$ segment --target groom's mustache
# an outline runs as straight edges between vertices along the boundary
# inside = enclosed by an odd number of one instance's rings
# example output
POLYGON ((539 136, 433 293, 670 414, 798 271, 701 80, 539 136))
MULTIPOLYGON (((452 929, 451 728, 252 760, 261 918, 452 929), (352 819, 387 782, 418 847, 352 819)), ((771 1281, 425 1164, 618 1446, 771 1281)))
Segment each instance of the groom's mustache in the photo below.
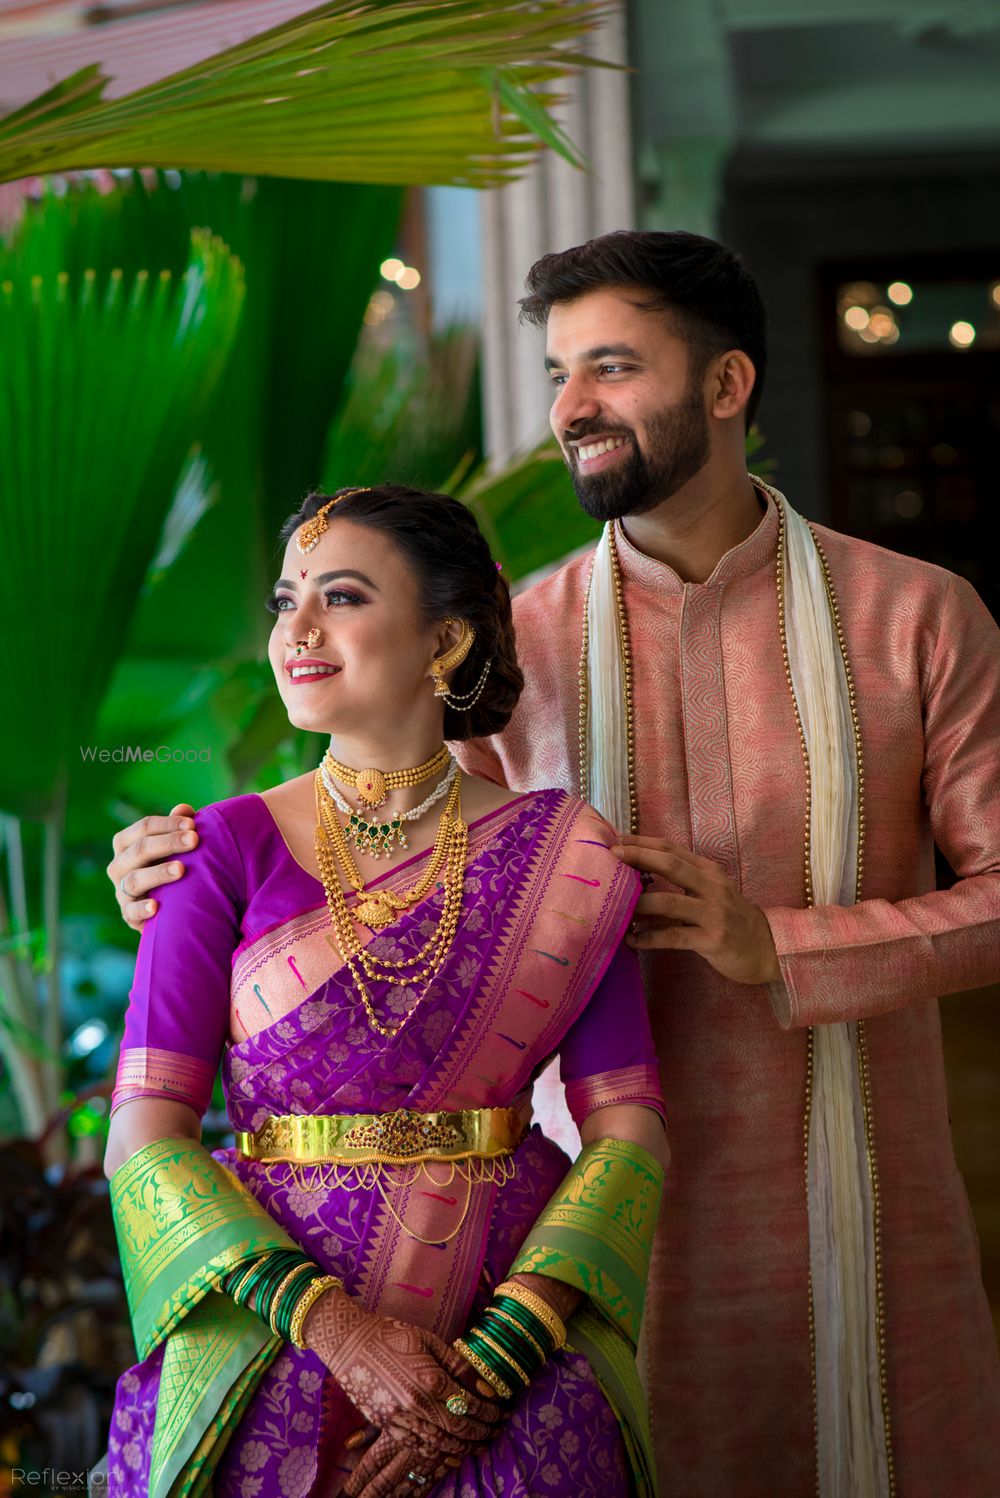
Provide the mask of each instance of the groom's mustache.
POLYGON ((614 438, 618 437, 634 440, 632 430, 619 426, 589 425, 575 427, 571 430, 567 429, 563 431, 563 440, 566 446, 572 449, 603 438, 614 438))

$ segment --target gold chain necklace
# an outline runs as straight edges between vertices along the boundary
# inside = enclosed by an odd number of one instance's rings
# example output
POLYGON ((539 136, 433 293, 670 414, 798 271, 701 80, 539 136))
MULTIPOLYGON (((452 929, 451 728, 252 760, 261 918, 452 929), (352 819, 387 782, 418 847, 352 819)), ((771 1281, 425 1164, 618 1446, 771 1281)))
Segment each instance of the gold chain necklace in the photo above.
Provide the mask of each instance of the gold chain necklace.
POLYGON ((418 1007, 453 943, 460 916, 467 856, 468 830, 461 816, 461 772, 456 778, 440 821, 433 851, 426 872, 414 887, 397 896, 388 890, 366 890, 318 771, 316 778, 317 822, 315 848, 333 928, 335 942, 360 994, 371 1027, 387 1039, 395 1035, 418 1007), (377 931, 392 922, 398 914, 423 900, 441 875, 444 892, 443 910, 434 930, 413 957, 398 959, 374 956, 358 936, 354 920, 377 931), (366 980, 402 987, 424 984, 412 1007, 394 1024, 384 1025, 375 1012, 366 980), (353 919, 348 909, 339 871, 359 896, 353 919))
MULTIPOLYGON (((616 606, 617 638, 623 683, 629 812, 628 832, 634 836, 638 831, 638 807, 635 768, 635 746, 632 663, 630 637, 620 565, 615 537, 615 522, 611 522, 608 534, 611 567, 616 606)), ((592 569, 584 604, 581 654, 578 672, 579 704, 578 736, 579 746, 579 785, 581 799, 590 801, 589 729, 590 723, 589 660, 589 605, 593 574, 592 569)))
POLYGON ((407 769, 392 771, 385 771, 372 767, 357 770, 336 760, 330 751, 326 752, 325 761, 331 773, 335 778, 356 791, 362 804, 373 810, 383 805, 390 791, 419 785, 447 767, 451 757, 447 746, 442 744, 433 756, 421 765, 407 769))

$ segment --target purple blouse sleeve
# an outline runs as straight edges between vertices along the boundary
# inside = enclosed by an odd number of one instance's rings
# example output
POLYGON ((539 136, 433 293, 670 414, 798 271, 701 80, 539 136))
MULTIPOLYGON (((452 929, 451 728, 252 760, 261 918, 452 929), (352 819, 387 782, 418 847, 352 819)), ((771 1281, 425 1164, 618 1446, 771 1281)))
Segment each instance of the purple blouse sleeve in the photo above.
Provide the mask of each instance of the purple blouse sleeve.
POLYGON ((241 939, 240 922, 246 903, 246 882, 242 857, 219 807, 210 805, 195 816, 200 844, 183 858, 185 873, 177 882, 158 889, 159 911, 143 926, 111 1108, 138 1097, 166 1097, 187 1103, 201 1116, 208 1106, 229 1026, 231 958, 241 939))
POLYGON ((560 1068, 568 1108, 578 1128, 595 1109, 613 1104, 633 1104, 651 1107, 666 1120, 657 1062, 637 956, 631 948, 621 944, 586 1007, 567 1034, 560 1049, 560 1068))

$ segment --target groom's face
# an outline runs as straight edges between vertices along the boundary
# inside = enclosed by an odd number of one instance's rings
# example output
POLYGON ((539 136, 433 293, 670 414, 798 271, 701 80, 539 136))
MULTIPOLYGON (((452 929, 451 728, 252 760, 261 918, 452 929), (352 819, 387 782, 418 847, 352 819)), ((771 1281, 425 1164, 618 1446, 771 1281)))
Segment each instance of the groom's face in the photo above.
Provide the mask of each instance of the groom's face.
POLYGON ((703 371, 693 374, 690 347, 672 326, 669 314, 641 307, 642 291, 608 290, 592 291, 570 302, 554 304, 548 316, 546 363, 555 392, 549 422, 564 455, 580 503, 587 512, 602 521, 642 513, 663 502, 697 474, 709 458, 710 446, 703 371))

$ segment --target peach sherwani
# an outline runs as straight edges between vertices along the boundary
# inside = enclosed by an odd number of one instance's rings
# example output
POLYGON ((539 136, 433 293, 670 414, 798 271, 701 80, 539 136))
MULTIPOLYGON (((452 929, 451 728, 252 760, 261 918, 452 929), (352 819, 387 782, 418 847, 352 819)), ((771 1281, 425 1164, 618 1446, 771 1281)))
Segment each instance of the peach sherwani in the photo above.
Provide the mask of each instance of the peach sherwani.
MULTIPOLYGON (((857 688, 866 780, 867 848, 860 905, 804 909, 804 763, 780 648, 775 570, 778 512, 770 499, 758 529, 724 557, 706 584, 689 584, 618 537, 634 662, 639 827, 718 861, 770 921, 785 981, 771 991, 727 982, 695 953, 642 954, 673 1155, 647 1307, 650 1394, 663 1490, 683 1498, 811 1498, 815 1485, 804 1142, 810 1025, 863 1018, 869 1068, 870 1166, 877 1172, 882 1248, 883 1366, 898 1498, 995 1498, 1000 1491, 1000 1363, 980 1275, 977 1241, 949 1134, 937 997, 1000 979, 1000 633, 970 586, 945 571, 816 527, 830 566, 857 688), (959 877, 952 889, 935 890, 934 841, 959 877)), ((466 764, 516 789, 578 786, 578 663, 589 556, 574 561, 515 601, 518 645, 527 685, 514 720, 502 737, 465 748, 466 764)))

